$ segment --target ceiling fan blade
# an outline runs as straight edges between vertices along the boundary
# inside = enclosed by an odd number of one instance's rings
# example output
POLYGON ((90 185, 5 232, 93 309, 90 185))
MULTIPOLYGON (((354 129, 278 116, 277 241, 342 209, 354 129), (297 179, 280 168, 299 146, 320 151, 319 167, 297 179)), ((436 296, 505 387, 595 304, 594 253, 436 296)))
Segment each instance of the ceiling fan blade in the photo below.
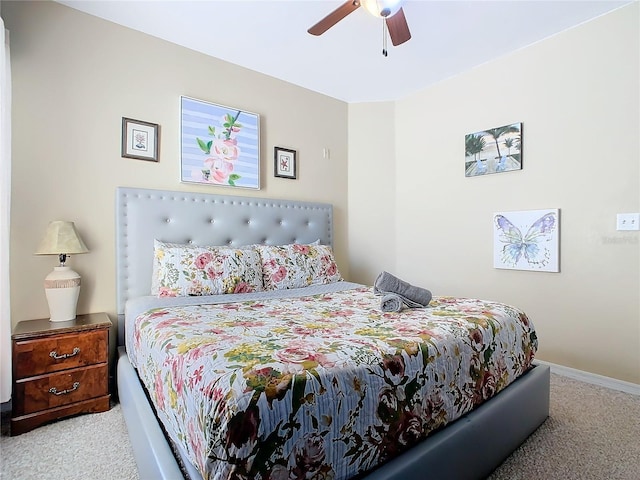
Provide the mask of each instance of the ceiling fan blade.
POLYGON ((361 6, 359 1, 349 0, 344 3, 317 23, 308 29, 308 33, 318 36, 322 34, 341 20, 361 6))
POLYGON ((386 21, 387 26, 392 43, 395 46, 399 45, 409 40, 411 36, 405 16, 402 7, 400 10, 391 17, 387 18, 386 21))

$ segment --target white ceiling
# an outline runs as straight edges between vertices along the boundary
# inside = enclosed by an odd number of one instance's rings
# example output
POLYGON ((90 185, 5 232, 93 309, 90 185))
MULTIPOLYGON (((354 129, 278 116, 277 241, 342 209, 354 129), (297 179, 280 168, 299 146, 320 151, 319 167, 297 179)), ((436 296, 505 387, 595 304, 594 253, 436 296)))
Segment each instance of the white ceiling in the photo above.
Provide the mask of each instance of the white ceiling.
POLYGON ((412 37, 406 44, 395 47, 389 43, 387 58, 382 55, 382 22, 360 8, 319 37, 308 34, 306 30, 344 2, 329 0, 292 0, 176 1, 56 0, 62 4, 218 58, 289 82, 350 103, 395 100, 526 46, 637 0, 421 0, 407 0, 403 6, 412 37))

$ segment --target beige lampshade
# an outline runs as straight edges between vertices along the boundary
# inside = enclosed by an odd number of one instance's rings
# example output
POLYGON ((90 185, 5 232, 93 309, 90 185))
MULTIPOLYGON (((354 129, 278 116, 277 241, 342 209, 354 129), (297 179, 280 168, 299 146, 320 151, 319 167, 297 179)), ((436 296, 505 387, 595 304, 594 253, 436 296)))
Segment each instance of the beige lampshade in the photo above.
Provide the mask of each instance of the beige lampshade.
POLYGON ((73 222, 65 221, 51 221, 48 226, 44 237, 35 253, 41 255, 54 254, 58 255, 63 254, 77 254, 86 253, 89 251, 77 231, 73 222))

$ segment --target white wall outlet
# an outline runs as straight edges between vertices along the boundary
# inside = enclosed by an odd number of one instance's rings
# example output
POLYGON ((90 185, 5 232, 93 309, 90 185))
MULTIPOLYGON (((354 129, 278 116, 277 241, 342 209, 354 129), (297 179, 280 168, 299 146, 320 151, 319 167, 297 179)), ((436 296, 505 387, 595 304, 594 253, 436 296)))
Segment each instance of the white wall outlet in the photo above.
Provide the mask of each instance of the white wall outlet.
POLYGON ((617 231, 628 230, 640 230, 640 213, 618 213, 617 216, 617 231))

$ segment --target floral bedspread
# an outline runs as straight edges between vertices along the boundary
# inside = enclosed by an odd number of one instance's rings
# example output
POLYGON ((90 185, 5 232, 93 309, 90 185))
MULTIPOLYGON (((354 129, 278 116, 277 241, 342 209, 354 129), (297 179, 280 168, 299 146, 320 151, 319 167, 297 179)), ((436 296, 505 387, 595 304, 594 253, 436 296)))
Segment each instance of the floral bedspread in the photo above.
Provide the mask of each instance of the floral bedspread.
POLYGON ((149 392, 158 413, 172 439, 183 447, 205 479, 346 479, 383 463, 440 427, 460 417, 507 386, 529 367, 538 344, 534 327, 523 312, 511 306, 476 299, 434 297, 428 308, 405 310, 400 313, 382 313, 379 299, 369 287, 345 291, 295 298, 284 298, 212 305, 194 305, 152 309, 136 317, 134 336, 139 375, 149 392))

